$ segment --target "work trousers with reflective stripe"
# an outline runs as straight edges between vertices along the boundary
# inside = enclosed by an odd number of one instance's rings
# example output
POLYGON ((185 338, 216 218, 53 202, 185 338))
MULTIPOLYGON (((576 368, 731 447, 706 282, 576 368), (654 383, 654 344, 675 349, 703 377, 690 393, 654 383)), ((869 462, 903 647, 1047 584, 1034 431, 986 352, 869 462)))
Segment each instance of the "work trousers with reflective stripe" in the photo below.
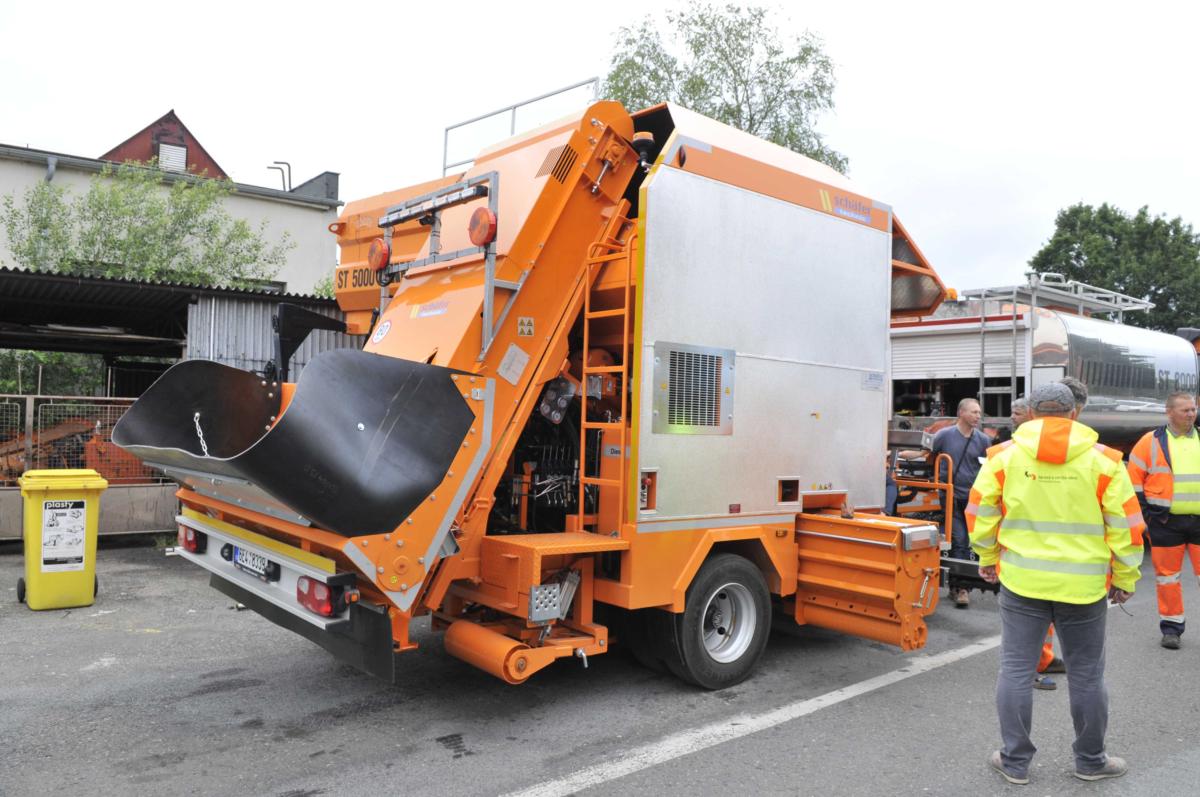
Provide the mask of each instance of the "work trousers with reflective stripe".
POLYGON ((1194 573, 1200 578, 1200 516, 1190 515, 1168 515, 1164 518, 1151 518, 1149 530, 1152 544, 1151 558, 1155 569, 1161 633, 1181 635, 1185 629, 1185 616, 1181 578, 1185 552, 1191 560, 1194 573))
POLYGON ((1030 737, 1032 724, 1033 682, 1044 639, 1050 624, 1054 624, 1068 673, 1069 701, 1076 737, 1073 747, 1077 772, 1094 772, 1102 768, 1106 760, 1104 742, 1108 718, 1108 696, 1104 680, 1106 599, 1087 604, 1075 604, 1026 598, 1002 586, 999 599, 1002 634, 996 700, 1002 741, 1001 758, 1006 771, 1021 777, 1027 776, 1030 764, 1037 749, 1030 737))

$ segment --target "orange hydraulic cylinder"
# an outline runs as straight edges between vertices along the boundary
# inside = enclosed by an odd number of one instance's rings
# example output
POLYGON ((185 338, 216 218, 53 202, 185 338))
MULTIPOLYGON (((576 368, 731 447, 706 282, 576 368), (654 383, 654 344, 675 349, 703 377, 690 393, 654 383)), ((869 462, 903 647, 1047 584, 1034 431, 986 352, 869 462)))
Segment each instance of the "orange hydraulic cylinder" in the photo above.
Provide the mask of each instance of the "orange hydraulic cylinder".
POLYGON ((535 671, 524 654, 530 649, 527 645, 488 628, 466 620, 458 620, 450 625, 444 636, 444 649, 452 655, 511 684, 521 683, 535 671))

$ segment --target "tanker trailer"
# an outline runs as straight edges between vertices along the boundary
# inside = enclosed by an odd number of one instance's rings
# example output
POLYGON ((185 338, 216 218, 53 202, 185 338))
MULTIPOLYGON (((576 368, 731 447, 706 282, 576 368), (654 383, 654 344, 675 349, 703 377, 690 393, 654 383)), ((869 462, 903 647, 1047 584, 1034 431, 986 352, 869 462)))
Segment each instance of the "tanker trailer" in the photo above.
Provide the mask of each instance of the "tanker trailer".
POLYGON ((1089 389, 1089 400, 1079 420, 1095 429, 1104 444, 1127 451, 1145 431, 1162 423, 1166 397, 1175 390, 1197 390, 1197 362, 1194 347, 1178 336, 1095 317, 1095 313, 1123 314, 1152 307, 1151 303, 1049 275, 1031 275, 1029 285, 964 292, 964 301, 944 303, 931 317, 900 320, 892 325, 893 429, 934 430, 953 422, 956 406, 962 398, 978 398, 985 409, 985 425, 994 432, 1008 427, 1011 401, 1039 385, 1068 376, 1081 380, 1089 389))
POLYGON ((152 386, 115 427, 113 440, 180 482, 179 555, 210 572, 211 586, 369 673, 393 679, 402 654, 417 646, 409 634, 412 619, 429 614, 449 653, 511 684, 562 658, 585 663, 611 648, 608 618, 640 660, 707 689, 728 686, 748 676, 766 645, 772 614, 913 650, 923 645, 938 592, 938 530, 931 524, 847 509, 882 505, 890 317, 933 312, 945 291, 892 210, 823 165, 670 104, 631 114, 615 102, 598 102, 583 113, 485 149, 468 171, 347 205, 332 229, 342 250, 334 287, 349 333, 367 335, 364 348, 321 353, 290 383, 204 361, 182 361, 152 386))
MULTIPOLYGON (((927 448, 933 432, 953 424, 957 403, 964 398, 977 398, 985 409, 984 429, 997 436, 1011 427, 1009 415, 1012 400, 1036 386, 1072 375, 1088 386, 1089 400, 1079 420, 1095 429, 1104 444, 1127 452, 1146 430, 1163 423, 1166 397, 1173 391, 1197 389, 1196 350, 1182 337, 1097 318, 1084 313, 1106 313, 1123 319, 1123 313, 1149 309, 1150 302, 1050 275, 1031 274, 1025 286, 964 291, 964 300, 944 303, 931 317, 898 320, 892 324, 893 406, 890 441, 893 448, 927 448)), ((900 488, 898 514, 941 522, 952 501, 950 458, 943 455, 938 462, 919 460, 897 461, 894 476, 900 488)), ((976 561, 942 557, 946 587, 994 591, 998 588, 979 579, 976 561)))

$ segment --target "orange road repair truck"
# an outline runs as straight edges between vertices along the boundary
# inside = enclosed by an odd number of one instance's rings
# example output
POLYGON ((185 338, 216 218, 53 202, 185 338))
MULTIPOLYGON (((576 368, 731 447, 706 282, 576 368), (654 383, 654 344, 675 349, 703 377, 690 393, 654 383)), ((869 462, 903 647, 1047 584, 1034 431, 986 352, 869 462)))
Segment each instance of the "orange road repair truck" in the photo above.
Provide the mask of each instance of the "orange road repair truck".
POLYGON ((367 336, 364 348, 326 351, 307 364, 296 384, 198 359, 175 364, 123 417, 112 439, 180 482, 179 554, 210 572, 213 587, 368 673, 393 679, 416 618, 429 614, 449 653, 513 685, 563 657, 583 662, 622 642, 642 661, 707 689, 723 688, 746 678, 762 655, 773 615, 911 649, 922 648, 938 595, 940 531, 929 522, 882 517, 891 318, 931 313, 946 291, 892 211, 822 164, 670 104, 633 113, 604 100, 577 116, 486 148, 468 171, 347 205, 332 229, 342 250, 334 282, 347 333, 367 336))

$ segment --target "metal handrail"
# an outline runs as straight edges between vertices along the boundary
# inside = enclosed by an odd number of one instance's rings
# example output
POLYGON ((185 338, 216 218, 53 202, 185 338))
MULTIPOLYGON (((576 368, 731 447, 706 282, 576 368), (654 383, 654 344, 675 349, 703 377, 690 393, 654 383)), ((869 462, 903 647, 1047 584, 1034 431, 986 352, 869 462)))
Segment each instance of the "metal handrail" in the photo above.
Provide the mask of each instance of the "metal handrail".
POLYGON ((590 85, 593 87, 592 95, 593 101, 599 98, 599 77, 592 77, 587 79, 487 113, 482 114, 446 127, 444 131, 443 154, 443 176, 452 168, 475 162, 473 158, 451 163, 447 163, 448 153, 448 140, 450 131, 506 113, 511 113, 510 126, 510 136, 516 134, 516 113, 518 109, 563 93, 590 85))

